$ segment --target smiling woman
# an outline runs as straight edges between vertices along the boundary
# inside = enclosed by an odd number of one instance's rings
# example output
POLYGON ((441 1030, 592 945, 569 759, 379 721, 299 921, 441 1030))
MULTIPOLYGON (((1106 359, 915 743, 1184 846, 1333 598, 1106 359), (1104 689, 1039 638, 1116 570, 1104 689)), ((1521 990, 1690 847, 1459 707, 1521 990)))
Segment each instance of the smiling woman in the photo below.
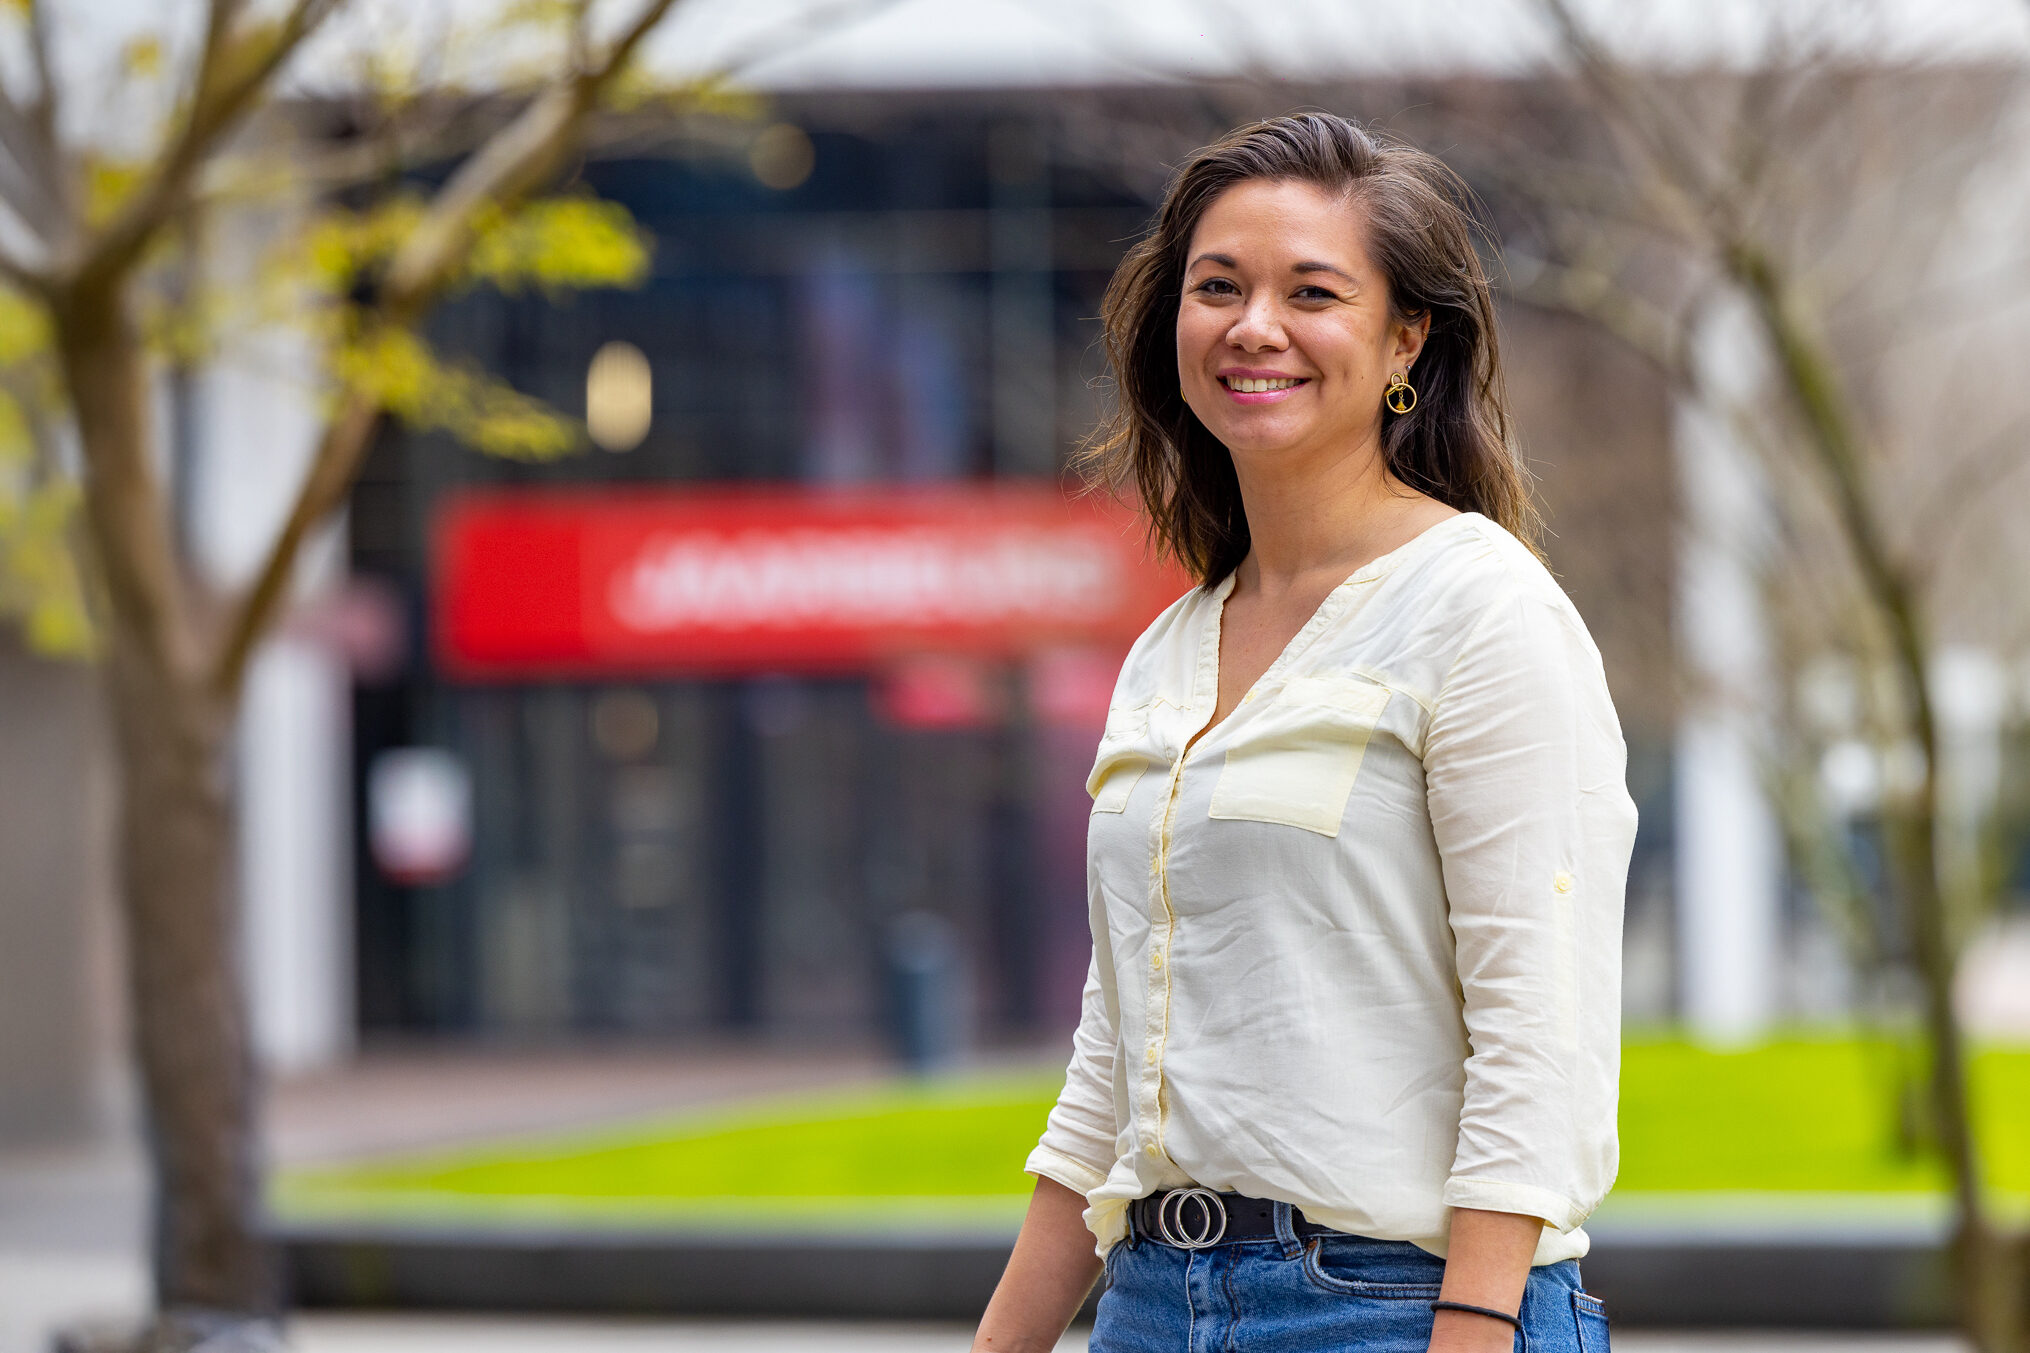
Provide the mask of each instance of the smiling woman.
POLYGON ((1578 1281, 1585 1222, 1615 1177, 1621 908, 1634 824, 1619 726, 1585 625, 1533 550, 1534 513, 1508 434, 1490 298, 1462 185, 1434 158, 1313 113, 1248 126, 1197 154, 1172 183, 1153 230, 1116 273, 1103 311, 1120 406, 1095 443, 1096 468, 1137 491, 1155 537, 1200 583, 1149 626, 1124 663, 1088 787, 1095 798, 1087 843, 1094 956, 1066 1085, 1026 1166, 1039 1180, 1016 1250, 976 1337, 975 1349, 1049 1348, 1105 1262, 1095 1353, 1154 1353, 1186 1345, 1376 1353, 1507 1353, 1520 1333, 1537 1353, 1606 1353, 1606 1317, 1578 1281))
POLYGON ((1255 180, 1236 185, 1211 203, 1194 232, 1175 329, 1179 391, 1194 416, 1229 452, 1246 501, 1261 501, 1264 475, 1287 478, 1295 462, 1313 460, 1324 472, 1356 471, 1383 408, 1383 391, 1415 364, 1431 329, 1430 311, 1400 317, 1392 306, 1390 288, 1362 245, 1365 212, 1348 194, 1302 180, 1255 180))
POLYGON ((1539 527, 1525 477, 1511 448, 1492 301, 1476 250, 1469 190, 1440 160, 1412 148, 1378 140, 1336 119, 1308 115, 1242 130, 1206 152, 1167 197, 1154 230, 1128 254, 1109 289, 1103 313, 1108 355, 1121 398, 1090 444, 1088 468, 1141 499, 1163 544, 1203 580, 1217 581, 1248 554, 1250 534, 1228 432, 1252 441, 1288 426, 1286 416, 1258 421, 1252 435, 1227 414, 1231 408, 1280 403, 1274 382, 1314 385, 1308 407, 1289 411, 1321 432, 1363 430, 1379 417, 1379 441, 1389 474, 1402 484, 1462 511, 1479 511, 1530 545, 1539 527), (1401 415, 1382 398, 1400 372, 1414 393, 1401 415), (1336 363, 1332 372, 1299 365, 1336 363))

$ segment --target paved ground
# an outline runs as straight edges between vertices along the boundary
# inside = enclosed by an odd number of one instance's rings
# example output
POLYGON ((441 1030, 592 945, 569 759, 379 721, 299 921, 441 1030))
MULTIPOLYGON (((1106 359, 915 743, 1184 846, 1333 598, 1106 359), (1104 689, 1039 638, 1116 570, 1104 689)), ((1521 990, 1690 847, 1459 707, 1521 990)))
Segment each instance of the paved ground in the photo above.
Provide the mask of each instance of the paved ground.
MULTIPOLYGON (((324 1316, 300 1319, 293 1330, 298 1353, 815 1353, 963 1353, 971 1331, 961 1327, 768 1323, 605 1323, 324 1316)), ((1782 1334, 1674 1335, 1630 1332, 1614 1336, 1618 1353, 1963 1353, 1964 1346, 1947 1338, 1884 1338, 1869 1336, 1801 1336, 1782 1334)), ((1081 1353, 1087 1345, 1082 1333, 1076 1331, 1059 1346, 1061 1353, 1081 1353)))
POLYGON ((567 1129, 753 1097, 802 1092, 870 1079, 893 1069, 874 1049, 848 1046, 813 1052, 731 1046, 684 1051, 613 1049, 380 1051, 333 1072, 296 1079, 275 1087, 266 1104, 264 1126, 270 1159, 286 1164, 311 1163, 523 1133, 567 1129))
POLYGON ((8 1153, 0 1158, 0 1353, 46 1353, 49 1330, 58 1323, 96 1315, 118 1316, 143 1309, 147 1288, 143 1265, 142 1178, 138 1158, 129 1150, 80 1148, 8 1153))

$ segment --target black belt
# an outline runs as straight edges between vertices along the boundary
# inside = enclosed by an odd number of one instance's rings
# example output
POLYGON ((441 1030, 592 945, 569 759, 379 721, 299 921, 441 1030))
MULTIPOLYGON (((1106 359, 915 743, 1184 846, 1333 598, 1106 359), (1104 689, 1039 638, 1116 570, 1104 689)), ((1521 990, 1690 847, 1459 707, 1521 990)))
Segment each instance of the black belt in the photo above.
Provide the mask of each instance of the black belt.
MULTIPOLYGON (((1229 1242, 1276 1237, 1275 1202, 1234 1193, 1222 1193, 1198 1186, 1169 1190, 1135 1200, 1129 1208, 1134 1235, 1193 1250, 1229 1242)), ((1333 1229, 1308 1221, 1293 1207, 1292 1222, 1296 1236, 1307 1237, 1335 1234, 1333 1229)))

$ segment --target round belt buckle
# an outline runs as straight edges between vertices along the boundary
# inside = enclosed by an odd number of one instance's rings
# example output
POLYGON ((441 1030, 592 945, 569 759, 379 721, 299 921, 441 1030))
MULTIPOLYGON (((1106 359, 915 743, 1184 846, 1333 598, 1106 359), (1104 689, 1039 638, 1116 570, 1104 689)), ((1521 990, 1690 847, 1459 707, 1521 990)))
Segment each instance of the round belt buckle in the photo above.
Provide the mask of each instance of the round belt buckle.
POLYGON ((1195 1186, 1169 1192, 1159 1202, 1156 1219, 1160 1235, 1168 1244, 1188 1250, 1198 1250, 1217 1244, 1224 1235, 1228 1222, 1228 1215, 1223 1200, 1210 1188, 1195 1186), (1187 1203, 1198 1204, 1198 1215, 1193 1219, 1197 1224, 1187 1228, 1185 1210, 1187 1203))

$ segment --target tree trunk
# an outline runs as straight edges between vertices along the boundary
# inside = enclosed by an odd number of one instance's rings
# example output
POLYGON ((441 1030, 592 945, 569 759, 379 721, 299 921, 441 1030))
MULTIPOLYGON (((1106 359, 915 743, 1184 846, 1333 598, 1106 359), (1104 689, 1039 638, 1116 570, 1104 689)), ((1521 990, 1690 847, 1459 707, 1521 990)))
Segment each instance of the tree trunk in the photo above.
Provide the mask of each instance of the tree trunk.
POLYGON ((149 374, 139 335, 117 286, 85 282, 60 295, 51 306, 57 350, 76 417, 84 464, 86 552, 106 613, 105 687, 119 768, 118 876, 133 1024, 155 1191, 153 1263, 158 1308, 263 1317, 277 1307, 276 1267, 258 1230, 259 1199, 253 1139, 253 1074, 238 960, 239 934, 229 871, 232 837, 225 758, 233 701, 204 681, 186 585, 170 536, 170 519, 151 444, 149 374))
POLYGON ((230 714, 215 702, 115 652, 107 672, 122 788, 118 847, 136 1053, 142 1077, 154 1178, 153 1261, 159 1308, 203 1308, 257 1315, 274 1311, 280 1296, 272 1257, 257 1228, 260 1203, 253 1140, 253 1080, 247 1022, 238 973, 239 934, 229 875, 232 836, 224 752, 230 714))
POLYGON ((1952 1000, 1957 965, 1939 853, 1939 727, 1928 667, 1929 637, 1920 587, 1894 555, 1832 356, 1797 319, 1773 262, 1760 248, 1741 241, 1722 250, 1722 260, 1753 302, 1832 492, 1833 503, 1864 584, 1889 632, 1903 688, 1908 722, 1921 747, 1925 772, 1914 797, 1888 815, 1887 845, 1893 881, 1922 992, 1922 1018, 1931 1056, 1927 1086, 1940 1148, 1951 1179, 1955 1215, 1953 1255, 1963 1326, 1981 1353, 2023 1353, 2030 1282, 2017 1245, 1993 1225, 1984 1198, 1981 1154, 1973 1121, 1964 1036, 1952 1000))
POLYGON ((1923 995, 1923 1020, 1932 1054, 1927 1085, 1938 1143, 1951 1177, 1955 1215, 1953 1246, 1963 1324, 1980 1353, 2022 1353, 2025 1328, 2025 1277, 2015 1244, 1992 1224, 1983 1198, 1982 1158, 1973 1121, 1964 1034, 1952 1002, 1956 962, 1940 875, 1937 742, 1927 675, 1911 663, 1906 649, 1905 674, 1927 758, 1926 775, 1913 806, 1889 820, 1889 844, 1923 995))

